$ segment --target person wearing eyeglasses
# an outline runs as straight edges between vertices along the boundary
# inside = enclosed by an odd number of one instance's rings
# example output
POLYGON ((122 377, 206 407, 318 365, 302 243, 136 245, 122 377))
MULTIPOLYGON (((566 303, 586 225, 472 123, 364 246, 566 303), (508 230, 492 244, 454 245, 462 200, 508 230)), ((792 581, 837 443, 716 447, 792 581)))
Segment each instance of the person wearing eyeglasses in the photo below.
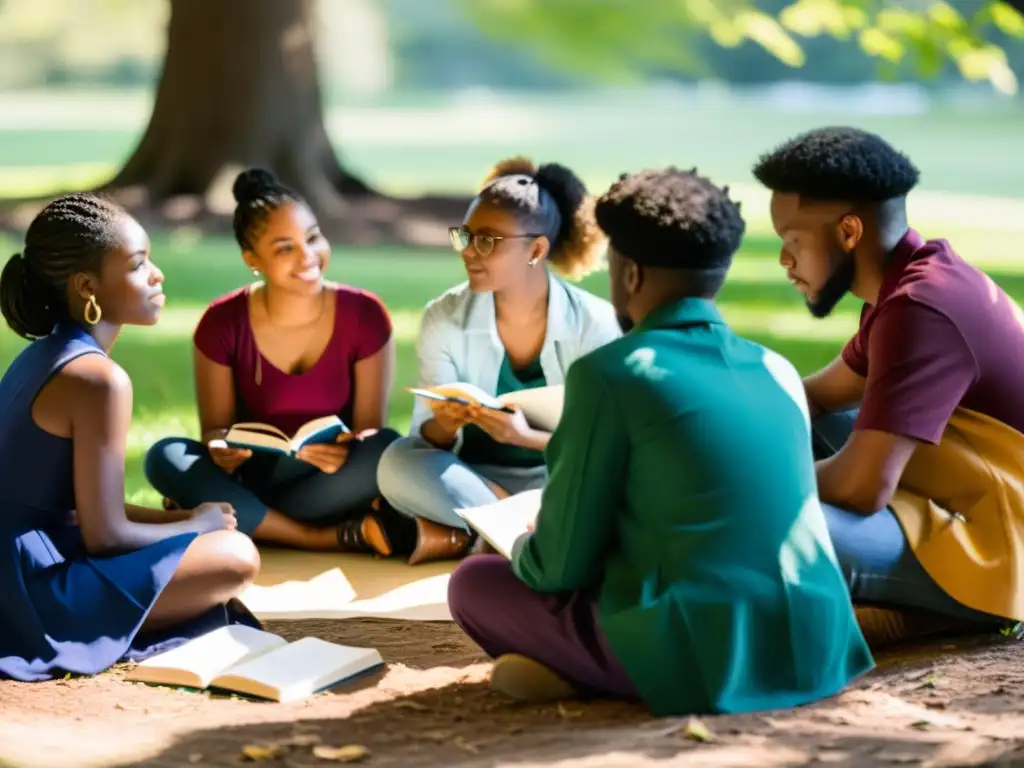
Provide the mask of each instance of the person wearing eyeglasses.
MULTIPOLYGON (((594 201, 574 172, 556 163, 537 166, 526 158, 514 158, 498 163, 486 177, 461 226, 449 229, 453 247, 462 256, 468 279, 427 304, 417 339, 419 388, 467 382, 495 396, 537 387, 561 385, 572 362, 621 335, 612 304, 552 274, 576 280, 594 269, 603 253, 604 239, 594 219, 594 201)), ((509 413, 417 398, 409 435, 389 445, 378 464, 378 487, 389 504, 415 522, 409 564, 460 557, 473 547, 475 538, 454 509, 491 503, 508 495, 543 487, 547 478, 543 452, 551 434, 531 427, 519 408, 509 413)))

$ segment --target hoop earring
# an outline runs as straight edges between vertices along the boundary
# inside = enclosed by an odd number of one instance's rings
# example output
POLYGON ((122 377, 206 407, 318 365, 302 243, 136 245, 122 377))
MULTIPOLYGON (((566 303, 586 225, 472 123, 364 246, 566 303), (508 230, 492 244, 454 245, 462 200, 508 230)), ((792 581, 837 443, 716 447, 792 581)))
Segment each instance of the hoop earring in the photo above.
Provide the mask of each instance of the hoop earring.
POLYGON ((95 295, 91 295, 87 301, 84 310, 84 318, 89 325, 96 325, 101 319, 102 315, 102 311, 96 300, 95 295))

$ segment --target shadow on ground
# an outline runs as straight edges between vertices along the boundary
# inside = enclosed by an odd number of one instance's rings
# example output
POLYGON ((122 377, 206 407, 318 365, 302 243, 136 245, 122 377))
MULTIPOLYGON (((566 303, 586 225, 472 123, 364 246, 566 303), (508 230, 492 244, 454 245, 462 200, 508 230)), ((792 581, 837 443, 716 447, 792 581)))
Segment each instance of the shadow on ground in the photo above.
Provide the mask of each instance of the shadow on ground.
MULTIPOLYGON (((321 695, 304 710, 263 722, 193 730, 182 734, 160 755, 125 765, 157 767, 185 765, 229 765, 245 760, 245 751, 286 766, 329 765, 314 753, 317 747, 348 747, 367 752, 362 762, 376 766, 463 765, 571 766, 672 765, 800 765, 814 763, 873 766, 890 764, 941 765, 1012 765, 1024 760, 1024 723, 1016 642, 998 636, 944 641, 882 654, 878 669, 837 697, 809 707, 750 715, 705 717, 697 723, 688 718, 653 719, 638 707, 616 702, 565 703, 530 707, 509 702, 490 691, 483 680, 485 665, 439 670, 435 687, 407 692, 379 680, 378 698, 335 718, 319 714, 349 697, 364 698, 367 687, 321 695)), ((465 645, 455 626, 440 631, 452 651, 465 645)), ((252 704, 266 714, 275 705, 252 704)))

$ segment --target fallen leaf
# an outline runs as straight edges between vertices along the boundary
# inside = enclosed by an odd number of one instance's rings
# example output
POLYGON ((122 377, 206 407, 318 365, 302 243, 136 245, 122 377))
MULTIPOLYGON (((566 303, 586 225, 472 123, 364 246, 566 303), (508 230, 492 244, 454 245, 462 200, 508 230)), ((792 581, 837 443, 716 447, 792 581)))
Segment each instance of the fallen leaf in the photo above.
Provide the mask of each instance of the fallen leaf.
POLYGON ((321 760, 345 763, 352 763, 361 761, 369 755, 369 751, 365 746, 359 745, 348 745, 340 747, 334 747, 317 745, 313 747, 312 754, 316 757, 321 760))
POLYGON ((458 748, 472 754, 478 754, 480 750, 477 746, 467 741, 461 736, 454 739, 453 744, 458 748))
POLYGON ((713 740, 713 735, 700 719, 691 717, 685 727, 683 734, 686 738, 696 741, 705 742, 709 742, 713 740))
POLYGON ((129 711, 129 708, 124 705, 120 703, 116 703, 113 707, 117 710, 124 711, 129 711))
POLYGON ((903 678, 908 682, 915 682, 933 675, 933 671, 930 667, 925 669, 921 669, 909 672, 903 678))
POLYGON ((189 764, 195 764, 203 761, 205 755, 197 752, 189 754, 188 759, 189 764))
POLYGON ((278 744, 261 745, 255 744, 243 746, 241 751, 244 758, 249 761, 254 762, 262 762, 272 760, 280 756, 282 749, 278 744))
POLYGON ((918 720, 911 723, 910 727, 920 730, 925 730, 933 725, 932 721, 921 719, 923 720, 918 720))
POLYGON ((393 706, 397 709, 406 709, 416 711, 429 711, 429 707, 421 703, 410 700, 404 700, 395 703, 393 706))
POLYGON ((557 702, 557 709, 558 713, 562 718, 569 719, 583 715, 583 710, 568 710, 562 702, 557 702))

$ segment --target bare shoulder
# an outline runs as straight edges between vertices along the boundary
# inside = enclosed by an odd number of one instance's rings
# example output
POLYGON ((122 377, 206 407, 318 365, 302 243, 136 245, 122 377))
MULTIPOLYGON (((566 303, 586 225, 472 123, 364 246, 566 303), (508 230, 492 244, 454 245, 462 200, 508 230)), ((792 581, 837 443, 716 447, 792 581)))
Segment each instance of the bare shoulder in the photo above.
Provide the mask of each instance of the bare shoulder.
POLYGON ((38 426, 54 435, 70 438, 76 422, 96 423, 107 419, 109 415, 116 414, 122 419, 130 416, 133 395, 130 379, 121 367, 104 355, 89 353, 75 358, 54 375, 39 393, 33 405, 32 414, 38 426))
POLYGON ((64 367, 57 376, 63 389, 70 395, 82 400, 81 405, 121 402, 132 397, 132 386, 130 378, 123 368, 106 356, 98 354, 87 354, 77 358, 64 367))

